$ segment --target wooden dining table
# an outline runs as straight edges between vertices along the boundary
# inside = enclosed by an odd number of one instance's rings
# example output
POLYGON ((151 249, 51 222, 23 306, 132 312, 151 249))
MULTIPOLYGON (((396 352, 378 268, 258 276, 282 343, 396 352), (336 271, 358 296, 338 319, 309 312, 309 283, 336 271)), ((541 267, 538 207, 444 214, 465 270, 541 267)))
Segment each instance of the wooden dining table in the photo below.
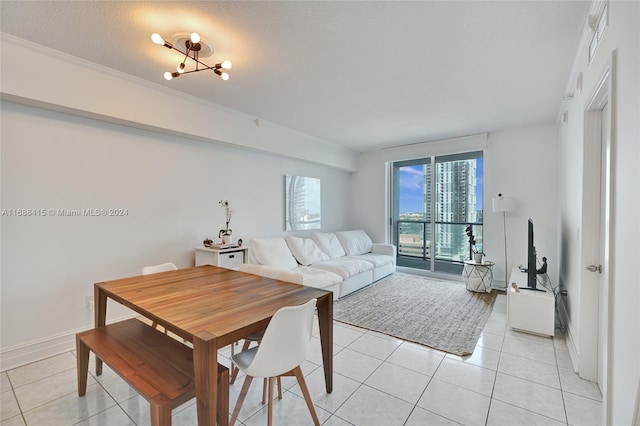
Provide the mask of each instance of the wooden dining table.
MULTIPOLYGON (((326 392, 332 393, 333 359, 332 355, 333 329, 333 292, 209 265, 154 274, 138 276, 96 283, 94 287, 95 307, 95 327, 101 327, 106 324, 107 300, 111 299, 126 306, 170 331, 193 345, 194 372, 198 425, 215 425, 217 408, 218 350, 265 328, 276 311, 285 306, 300 305, 316 297, 326 392)), ((101 374, 102 361, 96 360, 96 373, 101 374)), ((224 425, 229 419, 222 419, 224 425)))

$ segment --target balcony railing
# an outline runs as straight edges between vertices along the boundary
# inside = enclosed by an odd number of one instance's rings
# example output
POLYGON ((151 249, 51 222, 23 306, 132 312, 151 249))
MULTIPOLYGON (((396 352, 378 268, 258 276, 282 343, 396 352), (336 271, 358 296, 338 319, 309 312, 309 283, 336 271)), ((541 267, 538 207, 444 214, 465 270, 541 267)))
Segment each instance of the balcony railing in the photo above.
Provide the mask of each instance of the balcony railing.
MULTIPOLYGON (((431 223, 427 221, 407 220, 397 220, 396 225, 396 230, 399 264, 405 263, 401 259, 405 259, 412 265, 416 265, 416 261, 424 260, 424 269, 430 269, 429 261, 434 254, 437 264, 445 263, 460 264, 464 261, 471 258, 471 252, 465 232, 465 228, 470 222, 435 222, 435 236, 431 239, 431 223)), ((472 224, 478 250, 482 250, 482 236, 483 224, 478 222, 472 224)))

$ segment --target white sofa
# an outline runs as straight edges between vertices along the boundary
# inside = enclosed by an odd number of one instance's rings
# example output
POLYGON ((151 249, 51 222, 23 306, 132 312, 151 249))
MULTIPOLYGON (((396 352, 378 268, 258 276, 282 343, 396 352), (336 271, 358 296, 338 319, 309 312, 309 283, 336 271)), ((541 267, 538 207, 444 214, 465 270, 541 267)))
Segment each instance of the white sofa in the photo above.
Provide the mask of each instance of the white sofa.
POLYGON ((332 291, 335 299, 345 296, 396 271, 396 249, 394 245, 373 243, 369 236, 362 230, 321 233, 314 233, 309 237, 299 237, 293 236, 270 238, 253 238, 250 243, 249 263, 241 266, 239 270, 246 272, 283 280, 332 291))

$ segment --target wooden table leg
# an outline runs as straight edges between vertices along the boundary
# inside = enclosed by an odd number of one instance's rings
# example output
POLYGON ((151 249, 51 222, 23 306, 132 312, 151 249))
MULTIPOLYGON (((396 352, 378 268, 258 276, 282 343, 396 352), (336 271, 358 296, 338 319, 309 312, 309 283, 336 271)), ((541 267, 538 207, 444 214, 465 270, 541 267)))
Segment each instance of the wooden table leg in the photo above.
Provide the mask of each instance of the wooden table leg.
POLYGON ((90 353, 89 348, 81 341, 79 336, 76 334, 76 346, 77 368, 78 396, 83 397, 86 393, 88 377, 89 357, 90 353))
MULTIPOLYGON (((198 426, 214 426, 216 422, 216 418, 218 398, 217 391, 218 374, 217 351, 217 338, 206 332, 202 332, 194 336, 193 343, 194 368, 198 426)), ((224 425, 228 424, 228 416, 225 418, 221 418, 220 423, 224 425)))
MULTIPOLYGON (((107 297, 100 289, 97 285, 94 285, 94 319, 96 328, 106 326, 106 319, 107 297)), ((96 375, 102 375, 103 365, 103 361, 96 357, 96 362, 95 366, 96 370, 96 375)))
POLYGON ((333 387, 333 353, 333 296, 331 293, 317 301, 317 306, 322 353, 324 369, 326 392, 331 394, 333 387))

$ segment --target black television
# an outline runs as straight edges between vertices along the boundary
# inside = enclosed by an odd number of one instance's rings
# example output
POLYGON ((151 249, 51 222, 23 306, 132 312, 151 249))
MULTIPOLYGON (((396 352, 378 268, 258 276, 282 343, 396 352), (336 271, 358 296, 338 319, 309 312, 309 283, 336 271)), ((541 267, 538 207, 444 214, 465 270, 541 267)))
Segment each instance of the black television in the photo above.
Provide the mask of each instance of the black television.
POLYGON ((527 268, 522 270, 522 271, 527 273, 527 287, 523 287, 523 289, 540 291, 545 291, 545 290, 537 288, 537 274, 543 274, 547 272, 547 258, 543 256, 543 265, 539 270, 537 267, 537 256, 534 241, 534 227, 532 219, 528 219, 528 239, 527 268))
POLYGON ((534 227, 533 222, 530 218, 528 221, 528 244, 527 267, 527 287, 533 289, 537 289, 537 276, 536 251, 534 243, 534 227))

